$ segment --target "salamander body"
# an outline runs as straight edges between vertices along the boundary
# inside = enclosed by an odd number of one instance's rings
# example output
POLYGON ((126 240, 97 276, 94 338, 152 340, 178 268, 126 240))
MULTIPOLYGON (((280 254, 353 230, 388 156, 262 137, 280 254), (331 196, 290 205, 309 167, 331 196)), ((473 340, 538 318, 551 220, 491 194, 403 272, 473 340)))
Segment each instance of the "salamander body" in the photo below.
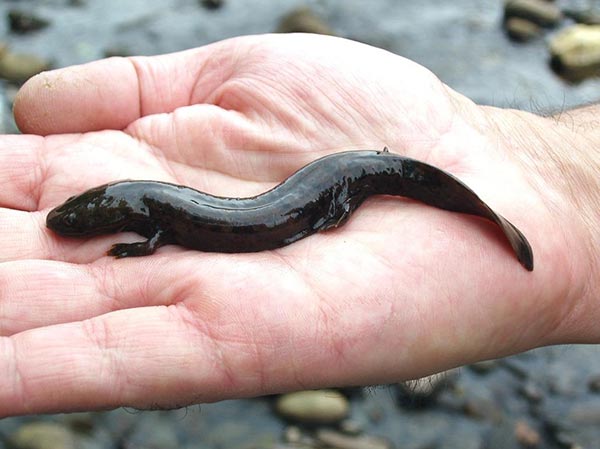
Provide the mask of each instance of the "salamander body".
POLYGON ((202 251, 231 253, 254 252, 279 248, 317 232, 342 225, 367 198, 374 195, 391 195, 407 197, 441 209, 478 216, 494 222, 503 232, 521 264, 528 270, 533 270, 533 253, 528 241, 516 227, 489 207, 468 187, 455 177, 431 165, 385 151, 353 151, 337 153, 324 157, 306 165, 273 189, 254 197, 244 198, 218 197, 183 186, 155 181, 121 181, 97 187, 69 199, 63 204, 50 211, 47 217, 47 226, 59 235, 81 237, 126 231, 133 231, 147 238, 144 242, 114 245, 107 253, 117 257, 142 256, 152 254, 159 246, 175 244, 202 251))

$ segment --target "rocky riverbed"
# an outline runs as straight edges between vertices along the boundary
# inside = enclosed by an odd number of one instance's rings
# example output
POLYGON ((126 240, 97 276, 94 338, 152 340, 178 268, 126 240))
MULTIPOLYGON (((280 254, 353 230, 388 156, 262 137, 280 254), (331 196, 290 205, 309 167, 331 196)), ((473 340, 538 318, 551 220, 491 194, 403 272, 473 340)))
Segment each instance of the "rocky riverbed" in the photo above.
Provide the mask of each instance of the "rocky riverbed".
MULTIPOLYGON (((308 392, 287 396, 252 399, 189 407, 185 410, 142 412, 124 409, 108 412, 10 418, 0 421, 0 449, 141 448, 256 448, 425 449, 600 448, 600 346, 566 346, 540 349, 501 360, 485 362, 407 385, 336 391, 308 392)), ((235 35, 307 28, 351 38, 393 51, 427 66, 449 85, 479 103, 547 112, 600 100, 600 80, 592 77, 568 84, 550 70, 548 42, 574 20, 562 16, 554 29, 543 29, 520 44, 508 39, 504 23, 504 4, 500 0, 412 1, 388 0, 314 0, 165 0, 157 3, 140 0, 6 0, 0 3, 0 73, 4 53, 17 60, 0 82, 0 127, 3 132, 16 132, 9 108, 19 81, 30 71, 79 63, 111 55, 156 54, 193 47, 235 35)), ((584 11, 597 5, 597 1, 558 1, 558 8, 584 11)))

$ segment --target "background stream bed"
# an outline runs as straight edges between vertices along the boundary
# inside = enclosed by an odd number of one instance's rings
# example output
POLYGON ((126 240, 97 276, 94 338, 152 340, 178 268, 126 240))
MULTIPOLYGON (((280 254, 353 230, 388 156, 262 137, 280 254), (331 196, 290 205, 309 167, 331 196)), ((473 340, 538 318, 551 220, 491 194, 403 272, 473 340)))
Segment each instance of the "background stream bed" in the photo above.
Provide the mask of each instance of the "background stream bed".
MULTIPOLYGON (((384 48, 425 65, 446 83, 478 103, 547 113, 600 100, 600 79, 589 79, 577 84, 566 84, 549 70, 547 41, 556 30, 523 45, 509 41, 501 27, 503 3, 499 0, 371 0, 333 0, 311 1, 289 0, 225 0, 220 8, 208 9, 198 0, 165 0, 152 3, 144 0, 0 0, 0 42, 13 52, 32 54, 58 67, 85 62, 111 55, 152 55, 194 47, 237 35, 271 32, 277 29, 284 15, 301 6, 308 6, 335 34, 384 48), (7 18, 9 10, 25 11, 49 22, 45 28, 25 34, 11 32, 7 18)), ((540 349, 509 358, 462 368, 446 375, 440 383, 433 378, 408 390, 395 386, 344 391, 349 399, 349 418, 341 424, 355 432, 383 438, 371 441, 371 446, 358 438, 354 447, 371 449, 394 447, 400 449, 590 448, 600 448, 600 346, 566 346, 540 349)), ((185 410, 140 412, 122 409, 110 412, 24 417, 0 420, 0 448, 122 448, 135 449, 206 448, 325 447, 322 441, 312 438, 326 426, 291 428, 274 410, 272 397, 189 407, 185 410)), ((17 87, 0 80, 0 131, 16 133, 9 106, 17 87)))

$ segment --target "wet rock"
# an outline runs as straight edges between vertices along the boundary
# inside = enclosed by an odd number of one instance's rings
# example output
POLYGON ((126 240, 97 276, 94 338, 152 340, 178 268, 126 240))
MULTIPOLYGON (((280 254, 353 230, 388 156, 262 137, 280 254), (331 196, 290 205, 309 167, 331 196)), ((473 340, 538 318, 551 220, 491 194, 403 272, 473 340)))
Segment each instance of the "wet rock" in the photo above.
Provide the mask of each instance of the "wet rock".
POLYGON ((70 429, 76 433, 84 434, 89 435, 93 432, 94 426, 94 414, 89 412, 82 412, 78 413, 74 413, 68 414, 64 416, 64 422, 68 425, 70 429))
POLYGON ((478 419, 495 422, 501 421, 502 415, 502 410, 501 405, 497 403, 491 391, 486 389, 470 391, 469 396, 465 398, 462 408, 464 413, 468 416, 478 419))
POLYGON ((302 432, 300 428, 296 426, 289 426, 284 430, 284 434, 283 437, 285 442, 292 443, 300 443, 302 440, 303 436, 302 432))
POLYGON ((10 30, 15 33, 24 34, 42 29, 49 25, 49 21, 27 12, 16 10, 10 10, 7 16, 10 30))
POLYGON ((541 442, 541 436, 528 422, 521 420, 515 423, 514 432, 515 436, 517 440, 522 446, 527 447, 538 447, 541 442))
POLYGON ((308 7, 301 7, 291 12, 282 18, 277 28, 276 32, 283 33, 292 33, 299 32, 320 34, 327 35, 333 35, 335 34, 328 24, 323 19, 318 16, 308 7))
POLYGON ((201 0, 200 3, 204 8, 212 10, 218 9, 222 7, 224 3, 224 0, 201 0))
POLYGON ((563 19, 563 15, 558 6, 553 3, 540 0, 506 0, 504 7, 504 16, 505 24, 511 18, 516 17, 530 21, 540 26, 547 27, 552 27, 557 25, 563 19))
POLYGON ((316 390, 312 391, 304 391, 286 394, 279 397, 275 404, 275 408, 278 414, 292 421, 304 423, 321 424, 329 424, 339 422, 347 416, 349 412, 349 403, 347 399, 337 391, 331 390, 316 390))
POLYGON ((364 431, 364 426, 361 422, 351 419, 344 419, 339 425, 340 430, 344 433, 350 435, 358 435, 364 431))
POLYGON ((599 374, 592 376, 588 381, 588 386, 589 390, 596 393, 600 393, 600 374, 599 374))
POLYGON ((329 429, 319 429, 316 433, 316 440, 321 443, 321 445, 329 448, 342 449, 390 449, 394 446, 388 440, 378 437, 367 435, 351 436, 329 429))
POLYGON ((570 79, 576 80, 588 77, 600 75, 600 25, 575 25, 565 29, 554 37, 550 42, 551 64, 554 70, 560 74, 570 79))
POLYGON ((531 403, 536 403, 540 402, 543 398, 543 391, 536 383, 529 381, 523 384, 519 391, 520 391, 521 395, 527 399, 531 403))
POLYGON ((566 16, 574 20, 575 22, 588 25, 600 25, 600 10, 596 9, 587 9, 583 10, 571 9, 562 10, 566 16))
POLYGON ((441 392, 455 384, 458 374, 458 370, 450 370, 445 372, 436 374, 420 379, 403 383, 398 385, 398 401, 403 407, 410 408, 419 408, 429 406, 436 402, 438 397, 441 392))
POLYGON ((512 17, 507 19, 504 26, 509 37, 513 40, 519 42, 526 42, 538 37, 541 35, 541 28, 536 24, 529 20, 517 17, 512 17))
POLYGON ((79 447, 75 437, 71 431, 66 427, 57 423, 47 422, 32 422, 21 426, 9 437, 8 442, 9 449, 75 449, 79 447))
POLYGON ((16 83, 21 83, 25 81, 29 78, 41 72, 50 68, 51 64, 47 61, 34 55, 28 54, 14 53, 9 50, 6 45, 0 44, 0 78, 16 83))
POLYGON ((109 47, 104 50, 104 55, 106 58, 113 57, 126 57, 133 56, 134 54, 128 47, 124 46, 111 46, 113 47, 109 47))

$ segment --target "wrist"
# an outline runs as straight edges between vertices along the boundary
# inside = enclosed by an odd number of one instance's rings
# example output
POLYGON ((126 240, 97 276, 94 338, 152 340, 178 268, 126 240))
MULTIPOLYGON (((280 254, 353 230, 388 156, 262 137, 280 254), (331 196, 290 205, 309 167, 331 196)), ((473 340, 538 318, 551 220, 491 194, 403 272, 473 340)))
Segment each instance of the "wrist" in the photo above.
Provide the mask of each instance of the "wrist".
POLYGON ((597 230, 600 222, 600 131, 593 123, 600 112, 600 106, 593 106, 548 117, 543 117, 521 111, 489 109, 491 120, 509 157, 515 158, 528 178, 531 187, 541 200, 549 221, 538 229, 543 247, 537 253, 538 267, 550 266, 551 275, 548 279, 551 284, 544 308, 548 315, 545 319, 556 324, 545 337, 543 344, 569 343, 573 342, 600 343, 600 330, 597 325, 600 315, 600 308, 597 300, 600 287, 600 277, 597 269, 600 264, 598 253, 600 234, 597 230))

